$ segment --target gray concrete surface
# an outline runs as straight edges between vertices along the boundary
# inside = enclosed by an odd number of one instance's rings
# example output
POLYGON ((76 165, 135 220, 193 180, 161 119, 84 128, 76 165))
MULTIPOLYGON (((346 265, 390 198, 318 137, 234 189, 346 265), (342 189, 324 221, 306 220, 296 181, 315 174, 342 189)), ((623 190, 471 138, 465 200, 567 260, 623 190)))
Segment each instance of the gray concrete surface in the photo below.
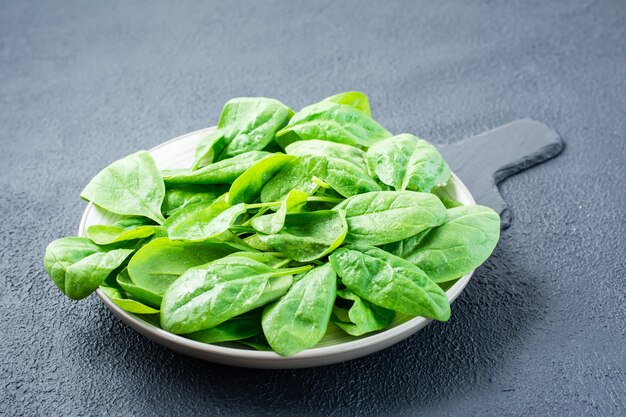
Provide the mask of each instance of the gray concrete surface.
POLYGON ((282 2, 22 1, 0 2, 0 242, 0 415, 213 415, 224 416, 273 415, 541 416, 620 415, 626 413, 625 209, 624 172, 626 156, 626 4, 622 1, 488 1, 282 2), (558 131, 568 146, 560 156, 503 182, 500 189, 515 217, 496 250, 454 306, 451 322, 434 324, 400 344, 368 357, 332 367, 289 371, 264 371, 230 368, 183 357, 146 340, 122 324, 93 296, 77 304, 61 295, 43 271, 41 257, 49 240, 74 233, 85 204, 78 198, 80 190, 97 171, 115 159, 216 122, 222 104, 232 96, 261 95, 276 97, 296 108, 336 92, 355 89, 369 94, 376 118, 392 132, 412 132, 438 144, 451 143, 526 116, 558 131))

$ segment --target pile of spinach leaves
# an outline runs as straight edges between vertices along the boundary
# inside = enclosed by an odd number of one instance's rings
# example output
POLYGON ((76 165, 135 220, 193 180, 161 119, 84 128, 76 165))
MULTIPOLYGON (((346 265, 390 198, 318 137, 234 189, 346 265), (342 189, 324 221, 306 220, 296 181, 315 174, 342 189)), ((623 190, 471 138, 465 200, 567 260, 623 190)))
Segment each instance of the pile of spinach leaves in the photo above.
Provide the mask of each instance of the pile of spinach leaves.
POLYGON ((150 155, 143 150, 113 163, 90 180, 80 197, 124 218, 113 224, 89 226, 85 237, 65 237, 48 244, 44 259, 45 269, 59 289, 72 299, 82 299, 99 288, 117 305, 128 312, 149 317, 167 331, 206 343, 234 342, 288 356, 315 346, 332 325, 355 337, 387 328, 397 312, 445 321, 450 317, 450 306, 444 289, 485 261, 499 240, 500 220, 495 212, 483 206, 466 206, 441 196, 441 189, 450 179, 450 169, 435 146, 410 134, 393 135, 371 118, 369 101, 363 93, 349 92, 336 95, 295 112, 277 100, 265 98, 236 98, 225 104, 217 128, 198 145, 194 165, 186 169, 159 171, 150 155))

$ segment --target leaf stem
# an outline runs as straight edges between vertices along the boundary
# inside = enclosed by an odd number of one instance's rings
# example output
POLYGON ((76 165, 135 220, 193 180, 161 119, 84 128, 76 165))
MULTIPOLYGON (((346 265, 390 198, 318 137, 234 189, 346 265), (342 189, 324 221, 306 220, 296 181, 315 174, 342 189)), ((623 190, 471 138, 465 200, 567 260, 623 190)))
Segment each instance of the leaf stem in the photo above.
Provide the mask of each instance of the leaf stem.
POLYGON ((329 202, 330 203, 339 203, 343 201, 345 199, 332 197, 316 196, 312 196, 307 198, 307 201, 329 202))
POLYGON ((311 265, 306 265, 297 267, 278 270, 276 273, 272 274, 272 276, 276 276, 295 275, 307 272, 313 268, 313 266, 311 265))
POLYGON ((245 204, 244 206, 247 210, 252 209, 261 208, 265 208, 279 206, 282 204, 282 201, 279 201, 275 202, 258 203, 250 204, 245 204))
POLYGON ((291 261, 292 263, 292 259, 288 258, 273 266, 273 268, 277 269, 281 268, 286 265, 288 265, 291 261))

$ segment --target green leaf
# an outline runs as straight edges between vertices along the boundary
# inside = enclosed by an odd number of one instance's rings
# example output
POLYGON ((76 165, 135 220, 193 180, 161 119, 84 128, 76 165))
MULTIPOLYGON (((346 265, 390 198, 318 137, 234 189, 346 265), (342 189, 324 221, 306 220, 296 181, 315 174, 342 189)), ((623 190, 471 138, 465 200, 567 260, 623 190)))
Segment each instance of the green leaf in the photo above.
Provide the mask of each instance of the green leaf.
POLYGON ((303 191, 308 195, 312 195, 316 191, 318 187, 313 181, 313 177, 324 178, 327 172, 327 159, 322 157, 314 156, 303 156, 290 161, 270 180, 266 183, 261 192, 261 202, 268 202, 279 201, 285 197, 291 190, 296 189, 303 191))
POLYGON ((335 325, 347 333, 353 336, 359 336, 376 331, 381 330, 389 326, 395 317, 395 311, 378 306, 367 301, 357 295, 348 289, 344 289, 337 292, 338 297, 351 303, 348 309, 340 307, 337 302, 333 308, 331 320, 335 325))
POLYGON ((151 156, 145 151, 140 151, 113 163, 96 175, 89 183, 81 193, 81 197, 107 210, 117 214, 143 216, 150 218, 160 224, 165 220, 160 210, 165 192, 165 186, 157 168, 151 156))
POLYGON ((326 332, 336 294, 337 279, 336 272, 327 264, 310 271, 294 284, 285 295, 276 302, 265 307, 262 319, 263 332, 274 351, 283 356, 289 356, 301 351, 312 347, 320 341, 326 332))
POLYGON ((433 187, 446 184, 451 174, 449 167, 437 149, 429 143, 410 134, 403 134, 390 137, 373 144, 367 151, 367 161, 370 172, 376 175, 383 183, 393 187, 397 190, 407 190, 430 192, 433 187))
POLYGON ((116 249, 108 252, 97 252, 82 259, 68 267, 65 274, 64 288, 60 288, 67 296, 73 299, 78 300, 85 298, 97 289, 113 271, 119 267, 128 257, 135 250, 131 249, 116 249))
POLYGON ((163 225, 167 230, 169 238, 173 240, 201 241, 208 239, 231 240, 234 235, 228 230, 241 215, 246 212, 246 208, 244 204, 239 204, 232 207, 225 207, 219 199, 211 206, 204 208, 194 206, 181 210, 173 216, 167 219, 163 225))
POLYGON ((230 319, 211 328, 191 333, 184 335, 188 338, 205 343, 215 343, 245 339, 260 334, 262 330, 261 321, 261 310, 258 309, 230 319))
POLYGON ((187 207, 198 204, 206 206, 210 204, 229 190, 225 187, 218 184, 213 186, 179 186, 166 189, 165 197, 161 209, 163 214, 168 217, 187 207))
POLYGON ((293 115, 293 111, 278 100, 261 97, 245 97, 233 99, 226 103, 222 112, 218 126, 219 130, 223 131, 227 144, 219 159, 224 159, 248 152, 262 150, 272 142, 277 131, 284 127, 293 115))
POLYGON ((240 250, 236 245, 213 241, 196 242, 174 241, 167 238, 159 238, 150 242, 137 251, 128 264, 128 274, 135 285, 158 295, 162 295, 169 286, 173 282, 190 268, 210 262, 240 250))
POLYGON ((341 159, 332 157, 328 159, 326 175, 322 177, 324 181, 328 183, 331 187, 344 197, 348 197, 369 192, 382 191, 381 187, 375 180, 371 178, 365 170, 356 165, 341 159))
POLYGON ((207 136, 201 140, 196 149, 195 156, 195 161, 192 170, 196 170, 212 164, 223 151, 228 141, 224 135, 224 131, 217 129, 207 134, 207 136))
POLYGON ((160 229, 160 226, 136 226, 127 228, 115 226, 103 225, 94 225, 87 228, 87 237, 95 243, 99 245, 106 245, 119 242, 144 238, 154 235, 156 231, 160 229))
POLYGON ((500 219, 497 213, 489 208, 477 205, 452 208, 448 210, 448 220, 441 225, 430 230, 417 244, 406 247, 402 254, 406 260, 416 265, 425 272, 436 282, 444 282, 464 276, 482 264, 491 254, 499 240, 500 230, 500 219))
POLYGON ((411 263, 405 260, 380 249, 372 247, 351 245, 337 250, 329 257, 330 263, 339 276, 346 287, 359 296, 376 305, 406 314, 431 318, 440 321, 448 321, 450 314, 450 306, 445 292, 420 269, 411 263))
POLYGON ((364 93, 353 91, 336 94, 323 100, 327 101, 350 106, 354 108, 371 117, 371 112, 368 98, 364 93))
POLYGON ((173 185, 203 184, 207 185, 216 184, 230 184, 234 181, 249 168, 254 165, 259 161, 272 155, 271 153, 260 151, 251 151, 234 157, 217 162, 194 171, 188 169, 168 170, 162 171, 163 179, 168 186, 173 185))
POLYGON ((173 283, 164 294, 161 310, 161 328, 176 334, 189 333, 213 327, 229 319, 264 305, 282 296, 292 284, 292 274, 303 272, 311 267, 302 267, 287 269, 276 269, 247 257, 232 256, 225 259, 220 259, 213 262, 190 269, 173 283))
POLYGON ((114 247, 107 248, 95 244, 85 237, 67 237, 53 241, 47 246, 44 258, 44 268, 57 287, 70 298, 79 299, 86 297, 100 285, 114 269, 124 262, 128 255, 133 252, 133 249, 118 249, 114 247), (93 267, 93 271, 88 270, 88 267, 93 267), (111 254, 107 256, 109 250, 111 254))
POLYGON ((343 211, 320 210, 313 212, 288 214, 285 219, 284 226, 279 233, 267 235, 259 235, 259 239, 269 244, 277 251, 294 260, 301 262, 308 262, 325 256, 343 243, 348 229, 343 211))
POLYGON ((336 103, 329 101, 322 101, 304 108, 295 114, 286 127, 277 132, 276 141, 284 148, 296 141, 303 140, 317 139, 357 146, 369 147, 379 140, 391 136, 389 132, 363 112, 351 106, 336 103))
POLYGON ((446 220, 446 209, 437 197, 431 194, 408 191, 382 191, 356 195, 347 199, 335 207, 333 210, 345 210, 348 227, 346 242, 371 245, 380 245, 404 239, 419 233, 425 229, 439 225, 446 220))
POLYGON ((294 189, 288 193, 276 213, 264 215, 253 219, 250 224, 256 230, 265 234, 274 234, 279 232, 283 227, 285 220, 287 214, 301 211, 307 201, 308 195, 301 190, 294 189))
POLYGON ((156 294, 133 283, 129 276, 127 268, 125 268, 117 274, 116 281, 117 285, 137 300, 142 303, 157 309, 160 308, 162 298, 161 295, 156 294))
POLYGON ((233 205, 241 203, 253 203, 258 199, 265 184, 288 163, 296 158, 292 156, 278 153, 258 162, 247 170, 234 181, 229 191, 229 203, 233 205))
POLYGON ((153 308, 143 304, 141 302, 125 297, 118 289, 101 285, 100 288, 106 295, 111 301, 124 310, 131 313, 138 314, 155 314, 159 313, 159 310, 153 308))
POLYGON ((354 164, 363 170, 367 170, 365 159, 365 152, 357 147, 339 143, 312 139, 313 140, 298 141, 291 144, 286 147, 285 152, 290 155, 299 156, 306 156, 310 155, 331 158, 338 158, 354 164))
POLYGON ((242 239, 244 243, 248 245, 252 248, 258 250, 267 252, 271 252, 274 250, 272 246, 266 243, 260 239, 258 234, 253 234, 242 239))

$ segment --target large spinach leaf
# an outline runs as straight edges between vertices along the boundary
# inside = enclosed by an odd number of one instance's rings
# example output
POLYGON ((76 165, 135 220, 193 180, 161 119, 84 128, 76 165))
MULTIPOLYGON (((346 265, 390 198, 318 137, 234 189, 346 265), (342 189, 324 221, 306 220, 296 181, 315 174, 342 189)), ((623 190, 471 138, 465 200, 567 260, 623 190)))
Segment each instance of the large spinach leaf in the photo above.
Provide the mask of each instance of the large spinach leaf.
POLYGON ((326 177, 328 163, 326 158, 317 156, 306 156, 299 157, 289 162, 270 180, 266 183, 261 192, 261 202, 268 202, 279 201, 293 189, 298 189, 310 195, 314 193, 318 187, 313 181, 313 177, 322 178, 326 177))
POLYGON ((420 269, 411 263, 405 260, 378 248, 365 246, 349 246, 339 249, 330 255, 329 259, 333 268, 337 273, 346 287, 359 296, 379 306, 406 314, 431 318, 441 321, 448 321, 450 314, 450 306, 445 292, 420 269))
POLYGON ((473 206, 465 206, 448 209, 448 220, 441 225, 430 230, 417 242, 413 245, 405 245, 401 254, 406 260, 416 265, 425 272, 436 282, 443 282, 455 279, 467 274, 480 265, 490 256, 499 239, 500 229, 500 218, 492 209, 482 206, 477 205, 473 206))
POLYGON ((241 215, 247 211, 244 203, 229 207, 219 200, 215 200, 217 201, 208 207, 204 208, 192 206, 182 210, 166 220, 164 226, 167 230, 169 238, 173 240, 177 240, 200 241, 209 239, 232 240, 233 236, 229 229, 241 215))
POLYGON ((161 208, 162 213, 168 217, 185 208, 197 204, 202 204, 206 206, 214 201, 220 196, 228 192, 228 188, 221 185, 205 186, 195 186, 190 185, 186 186, 169 187, 166 189, 165 197, 161 208))
POLYGON ((308 262, 323 257, 338 247, 343 242, 348 230, 344 212, 340 210, 336 211, 327 211, 321 210, 313 212, 288 214, 285 218, 284 224, 279 233, 267 235, 259 234, 259 239, 267 243, 277 251, 292 259, 301 262, 308 262))
POLYGON ((318 139, 358 146, 369 147, 379 140, 391 136, 389 132, 366 114, 351 106, 328 101, 321 102, 305 107, 293 116, 286 127, 277 132, 276 141, 284 148, 294 142, 301 140, 318 139))
POLYGON ((229 191, 229 203, 233 205, 241 203, 252 203, 258 199, 265 184, 288 163, 296 158, 292 156, 278 153, 260 161, 248 169, 234 181, 229 191))
POLYGON ((130 261, 127 268, 129 276, 134 284, 159 296, 163 294, 169 285, 190 268, 210 262, 240 250, 238 246, 215 241, 194 242, 174 241, 167 238, 159 238, 150 242, 137 251, 130 261))
POLYGON ((375 245, 380 245, 404 239, 414 235, 426 229, 440 224, 446 219, 446 209, 437 197, 431 194, 408 191, 382 191, 356 195, 347 199, 335 207, 334 210, 345 210, 348 227, 347 242, 360 244, 375 245))
POLYGON ((127 268, 125 268, 117 274, 115 285, 116 284, 135 299, 143 304, 150 306, 156 309, 160 308, 162 298, 161 295, 154 293, 147 289, 137 286, 130 278, 127 268))
POLYGON ((208 135, 199 145, 196 155, 195 169, 199 168, 210 163, 215 159, 224 159, 248 152, 261 150, 267 147, 272 141, 276 132, 285 126, 293 114, 292 110, 277 100, 261 97, 244 97, 233 99, 227 102, 222 111, 216 132, 208 135))
POLYGON ((292 285, 289 291, 276 302, 265 307, 262 319, 262 327, 267 340, 274 351, 283 356, 289 356, 315 345, 319 342, 326 332, 336 294, 337 278, 336 274, 330 265, 326 264, 310 271, 292 285))
POLYGON ((189 333, 210 328, 236 316, 264 305, 280 297, 287 292, 293 281, 292 274, 304 272, 311 268, 307 266, 287 269, 276 269, 247 257, 232 256, 225 259, 220 259, 198 267, 191 268, 171 285, 164 295, 161 307, 161 328, 176 334, 189 333))
POLYGON ((98 288, 112 272, 120 266, 135 249, 121 249, 114 246, 106 247, 96 245, 87 238, 79 237, 67 237, 53 241, 47 246, 44 258, 44 268, 57 287, 70 298, 78 300, 86 297, 98 288))
POLYGON ((378 183, 368 175, 368 173, 357 165, 342 159, 330 157, 328 158, 326 175, 321 178, 343 197, 350 197, 359 194, 382 190, 378 183))
POLYGON ((367 161, 370 171, 380 179, 383 183, 393 187, 397 190, 407 190, 430 192, 433 187, 446 184, 451 173, 447 164, 437 149, 429 143, 410 134, 403 134, 384 139, 372 145, 367 152, 367 161))
POLYGON ((145 151, 140 151, 113 163, 96 175, 81 192, 81 197, 111 212, 124 215, 134 215, 147 217, 159 223, 163 222, 164 218, 160 210, 165 192, 165 186, 157 168, 151 156, 145 151))
POLYGON ((168 186, 173 185, 200 184, 230 184, 234 181, 249 168, 261 160, 271 156, 272 153, 261 151, 252 151, 227 159, 223 160, 194 171, 188 169, 166 170, 161 172, 163 179, 168 186))
POLYGON ((290 155, 299 156, 304 156, 311 155, 329 158, 338 158, 350 162, 366 171, 365 152, 357 147, 339 143, 312 139, 313 140, 300 141, 294 142, 286 147, 285 152, 290 155))
POLYGON ((87 228, 86 236, 98 245, 106 245, 126 241, 149 237, 154 235, 155 233, 162 234, 163 229, 159 226, 152 226, 148 225, 140 226, 122 227, 110 225, 94 225, 87 228))

